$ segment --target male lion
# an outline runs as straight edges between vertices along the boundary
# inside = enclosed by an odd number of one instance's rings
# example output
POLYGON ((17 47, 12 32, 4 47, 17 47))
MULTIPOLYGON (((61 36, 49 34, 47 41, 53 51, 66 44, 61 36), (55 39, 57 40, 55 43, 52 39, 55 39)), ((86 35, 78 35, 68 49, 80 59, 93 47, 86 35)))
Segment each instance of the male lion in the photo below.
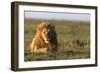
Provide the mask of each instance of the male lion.
POLYGON ((57 35, 56 34, 54 25, 51 24, 47 22, 44 22, 40 23, 37 27, 37 31, 35 36, 32 41, 31 46, 31 52, 38 52, 47 53, 48 51, 52 52, 56 52, 57 50, 57 35))

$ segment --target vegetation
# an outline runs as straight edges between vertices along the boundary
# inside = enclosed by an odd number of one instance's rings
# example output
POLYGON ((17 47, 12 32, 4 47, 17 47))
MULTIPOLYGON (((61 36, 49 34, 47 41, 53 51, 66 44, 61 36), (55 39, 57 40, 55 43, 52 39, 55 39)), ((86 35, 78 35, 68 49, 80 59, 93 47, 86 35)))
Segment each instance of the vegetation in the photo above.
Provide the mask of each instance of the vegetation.
POLYGON ((41 20, 37 19, 39 20, 33 19, 25 19, 24 34, 24 43, 25 53, 24 57, 25 56, 24 60, 27 61, 36 61, 40 60, 38 61, 43 60, 62 60, 67 59, 65 60, 70 59, 83 59, 90 58, 90 24, 89 22, 81 21, 73 21, 57 20, 41 20), (31 44, 32 39, 34 36, 36 32, 36 28, 37 24, 41 23, 41 21, 46 21, 50 22, 50 23, 55 25, 56 33, 57 33, 58 43, 58 49, 57 53, 46 53, 48 54, 40 53, 30 53, 28 49, 29 49, 29 45, 31 44))

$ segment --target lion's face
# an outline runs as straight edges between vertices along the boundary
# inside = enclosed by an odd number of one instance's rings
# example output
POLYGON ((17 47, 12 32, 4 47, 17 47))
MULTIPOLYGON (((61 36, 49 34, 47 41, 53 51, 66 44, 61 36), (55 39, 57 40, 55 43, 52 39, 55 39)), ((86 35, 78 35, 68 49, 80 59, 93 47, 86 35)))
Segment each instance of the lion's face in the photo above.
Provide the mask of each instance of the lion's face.
POLYGON ((46 28, 44 29, 43 29, 41 33, 42 37, 45 42, 45 43, 49 43, 50 37, 49 39, 50 34, 49 36, 50 32, 50 29, 46 28))
POLYGON ((40 32, 41 36, 43 39, 45 43, 49 43, 50 39, 52 35, 53 29, 54 31, 54 26, 48 23, 44 22, 43 22, 39 25, 38 26, 38 31, 40 32))

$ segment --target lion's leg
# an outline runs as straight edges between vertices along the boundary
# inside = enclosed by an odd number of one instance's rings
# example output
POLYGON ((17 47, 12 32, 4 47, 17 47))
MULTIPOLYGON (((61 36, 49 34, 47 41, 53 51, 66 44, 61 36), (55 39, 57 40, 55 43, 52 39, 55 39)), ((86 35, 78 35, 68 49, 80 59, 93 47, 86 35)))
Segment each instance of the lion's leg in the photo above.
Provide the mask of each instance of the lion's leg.
POLYGON ((34 46, 35 48, 34 41, 34 37, 30 46, 30 51, 33 52, 34 46))
POLYGON ((34 40, 33 38, 31 45, 29 46, 31 47, 30 50, 32 52, 39 52, 46 53, 47 52, 47 48, 42 48, 36 45, 35 46, 34 40))
POLYGON ((41 53, 47 53, 47 48, 37 48, 35 45, 34 52, 41 53))

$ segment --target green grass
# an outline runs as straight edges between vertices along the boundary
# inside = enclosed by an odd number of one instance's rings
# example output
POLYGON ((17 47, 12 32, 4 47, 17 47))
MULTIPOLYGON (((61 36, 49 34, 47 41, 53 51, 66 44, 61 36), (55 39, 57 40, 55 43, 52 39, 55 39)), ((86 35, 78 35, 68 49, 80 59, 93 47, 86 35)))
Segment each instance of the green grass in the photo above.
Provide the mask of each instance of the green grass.
POLYGON ((59 20, 61 21, 57 20, 59 21, 55 20, 41 20, 37 19, 39 20, 31 19, 25 19, 24 34, 25 34, 24 37, 24 43, 25 53, 24 57, 25 56, 24 60, 27 61, 36 61, 40 60, 38 61, 43 60, 60 60, 64 59, 62 60, 67 59, 65 60, 70 59, 83 59, 90 58, 90 42, 89 44, 90 40, 90 24, 89 22, 77 21, 67 21, 59 20), (58 49, 57 53, 50 53, 46 54, 40 53, 31 53, 28 51, 29 47, 29 46, 31 43, 32 39, 36 33, 36 28, 37 24, 41 23, 42 21, 46 21, 50 22, 50 23, 55 25, 56 33, 57 33, 58 43, 58 49))

